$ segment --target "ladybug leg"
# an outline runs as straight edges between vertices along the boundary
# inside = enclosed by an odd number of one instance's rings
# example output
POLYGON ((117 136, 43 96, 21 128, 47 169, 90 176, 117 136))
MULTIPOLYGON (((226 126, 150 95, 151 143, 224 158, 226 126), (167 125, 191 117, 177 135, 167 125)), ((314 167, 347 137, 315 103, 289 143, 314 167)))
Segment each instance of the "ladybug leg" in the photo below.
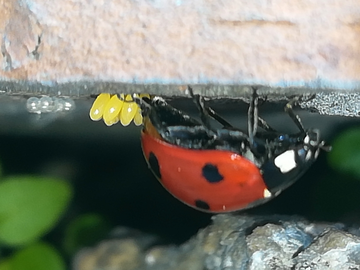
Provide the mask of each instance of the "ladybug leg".
POLYGON ((250 98, 250 103, 248 113, 248 133, 250 145, 254 145, 254 138, 256 134, 259 120, 258 113, 258 97, 255 89, 254 88, 252 96, 250 98))
POLYGON ((268 125, 268 124, 265 120, 260 117, 258 117, 258 126, 268 132, 273 132, 273 133, 277 132, 277 130, 268 125))
MULTIPOLYGON (((278 131, 277 130, 271 127, 264 119, 259 116, 258 117, 258 127, 259 127, 265 130, 265 131, 274 133, 278 131)), ((259 97, 258 99, 258 103, 257 107, 259 107, 263 105, 263 104, 267 102, 267 98, 266 95, 264 99, 262 96, 261 100, 259 97)))
POLYGON ((215 120, 224 126, 224 128, 233 128, 233 126, 223 118, 216 113, 213 109, 205 105, 203 97, 199 95, 194 95, 192 89, 189 85, 188 88, 190 95, 193 99, 200 113, 201 120, 205 127, 209 128, 208 129, 212 130, 211 126, 209 122, 209 117, 213 118, 215 120))
POLYGON ((272 128, 267 122, 258 115, 259 97, 258 98, 255 88, 252 95, 250 98, 250 103, 248 113, 248 133, 250 145, 254 145, 254 138, 256 134, 257 130, 258 126, 259 127, 265 130, 265 131, 274 133, 277 132, 276 129, 272 128))
POLYGON ((218 122, 223 125, 224 128, 233 128, 233 126, 223 118, 216 113, 211 107, 207 107, 205 108, 209 116, 211 117, 218 122))
POLYGON ((300 131, 305 133, 306 132, 304 127, 299 116, 298 115, 294 113, 293 108, 294 105, 298 102, 299 98, 300 97, 297 97, 291 100, 286 104, 284 109, 287 114, 288 114, 295 124, 299 129, 300 131))
POLYGON ((199 95, 194 95, 192 90, 189 86, 188 89, 192 98, 193 98, 194 102, 196 105, 200 113, 200 115, 201 121, 206 128, 213 131, 213 129, 210 124, 209 120, 209 116, 207 111, 205 108, 204 99, 199 95))
MULTIPOLYGON (((297 103, 303 97, 295 97, 287 103, 284 109, 289 115, 301 132, 307 133, 307 132, 304 127, 299 116, 293 112, 293 105, 297 103)), ((325 141, 322 141, 318 143, 318 147, 323 150, 327 152, 330 152, 332 148, 330 145, 326 145, 325 141)), ((309 99, 310 100, 314 98, 315 96, 316 95, 312 95, 309 99)))

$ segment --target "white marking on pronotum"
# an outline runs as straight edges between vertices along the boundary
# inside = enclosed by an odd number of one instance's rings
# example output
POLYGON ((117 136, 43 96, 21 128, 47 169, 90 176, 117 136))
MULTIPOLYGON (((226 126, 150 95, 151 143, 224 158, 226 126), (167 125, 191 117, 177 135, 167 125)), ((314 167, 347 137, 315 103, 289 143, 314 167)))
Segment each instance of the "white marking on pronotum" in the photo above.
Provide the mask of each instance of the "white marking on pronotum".
POLYGON ((297 165, 295 159, 295 151, 293 150, 288 150, 275 158, 274 161, 275 165, 279 168, 282 173, 286 173, 290 171, 296 167, 297 165))
POLYGON ((267 189, 264 189, 263 196, 265 198, 270 198, 272 196, 271 192, 267 189))

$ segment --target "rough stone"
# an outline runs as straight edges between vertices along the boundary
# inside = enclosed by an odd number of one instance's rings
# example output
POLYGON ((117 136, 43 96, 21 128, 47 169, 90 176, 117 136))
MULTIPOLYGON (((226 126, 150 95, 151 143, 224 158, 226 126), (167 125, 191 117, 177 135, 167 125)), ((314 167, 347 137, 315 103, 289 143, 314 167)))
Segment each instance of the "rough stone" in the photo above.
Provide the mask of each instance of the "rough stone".
POLYGON ((353 117, 360 117, 360 93, 355 93, 333 92, 323 92, 315 95, 313 99, 304 100, 299 103, 300 107, 307 109, 314 110, 320 114, 329 115, 339 115, 353 117))
MULTIPOLYGON (((137 250, 142 250, 142 254, 136 259, 141 261, 137 270, 150 269, 163 270, 161 269, 176 270, 180 269, 195 270, 207 269, 212 270, 239 270, 252 269, 260 270, 283 269, 306 269, 310 270, 335 269, 360 269, 360 236, 359 229, 347 227, 341 224, 330 224, 310 222, 297 217, 283 216, 260 217, 231 214, 222 214, 213 217, 213 224, 202 230, 195 236, 187 242, 179 246, 139 246, 137 250)), ((86 261, 94 261, 93 267, 89 266, 86 270, 98 269, 97 262, 101 259, 103 269, 107 269, 107 255, 103 253, 101 257, 91 256, 84 256, 81 251, 75 259, 74 270, 83 270, 77 266, 86 261)), ((95 251, 101 249, 107 243, 103 243, 94 248, 95 251)), ((119 266, 110 269, 124 269, 119 266)))

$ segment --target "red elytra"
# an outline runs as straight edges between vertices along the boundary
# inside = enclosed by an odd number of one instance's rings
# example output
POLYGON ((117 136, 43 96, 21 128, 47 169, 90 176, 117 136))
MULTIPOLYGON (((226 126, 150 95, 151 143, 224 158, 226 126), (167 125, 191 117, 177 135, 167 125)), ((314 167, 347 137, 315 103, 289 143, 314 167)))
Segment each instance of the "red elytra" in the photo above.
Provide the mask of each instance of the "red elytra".
POLYGON ((171 106, 163 99, 155 96, 151 99, 138 100, 144 117, 141 139, 144 155, 150 167, 165 188, 175 197, 181 201, 199 210, 213 213, 237 211, 256 206, 265 202, 275 197, 298 180, 316 160, 321 149, 328 151, 331 149, 320 138, 319 131, 315 129, 305 129, 299 118, 292 110, 293 102, 289 102, 285 108, 291 118, 298 128, 299 132, 291 134, 279 132, 272 128, 259 116, 257 111, 258 97, 255 90, 250 100, 248 115, 248 133, 234 127, 204 103, 204 99, 198 95, 194 95, 189 87, 190 93, 200 112, 201 122, 171 106), (220 123, 224 127, 217 129, 213 128, 209 122, 209 117, 220 123))
POLYGON ((184 148, 170 144, 161 139, 147 133, 146 127, 141 135, 142 148, 146 159, 151 169, 165 188, 174 196, 188 205, 200 210, 210 212, 225 212, 234 211, 251 207, 257 204, 263 203, 267 196, 268 191, 259 168, 249 160, 236 153, 228 151, 210 150, 197 150, 184 148))

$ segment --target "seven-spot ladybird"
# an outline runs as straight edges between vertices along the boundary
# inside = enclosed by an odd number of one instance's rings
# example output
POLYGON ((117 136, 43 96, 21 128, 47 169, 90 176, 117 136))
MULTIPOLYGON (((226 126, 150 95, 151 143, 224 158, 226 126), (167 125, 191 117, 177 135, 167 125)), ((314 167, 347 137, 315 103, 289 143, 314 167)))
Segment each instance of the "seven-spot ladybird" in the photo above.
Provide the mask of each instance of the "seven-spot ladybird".
POLYGON ((200 112, 201 122, 171 106, 163 99, 159 97, 138 100, 142 109, 144 120, 141 138, 143 152, 150 168, 164 187, 174 196, 186 204, 199 210, 215 213, 235 211, 252 207, 263 203, 273 198, 296 181, 310 166, 316 160, 320 149, 329 150, 320 139, 318 130, 313 129, 305 129, 298 116, 293 113, 292 106, 297 100, 288 103, 285 109, 299 129, 297 134, 287 134, 278 132, 269 126, 263 119, 258 116, 258 97, 255 90, 251 98, 248 113, 248 133, 235 128, 204 104, 204 99, 197 95, 193 95, 191 88, 188 88, 200 112), (215 119, 224 126, 218 129, 211 128, 209 118, 215 119))

